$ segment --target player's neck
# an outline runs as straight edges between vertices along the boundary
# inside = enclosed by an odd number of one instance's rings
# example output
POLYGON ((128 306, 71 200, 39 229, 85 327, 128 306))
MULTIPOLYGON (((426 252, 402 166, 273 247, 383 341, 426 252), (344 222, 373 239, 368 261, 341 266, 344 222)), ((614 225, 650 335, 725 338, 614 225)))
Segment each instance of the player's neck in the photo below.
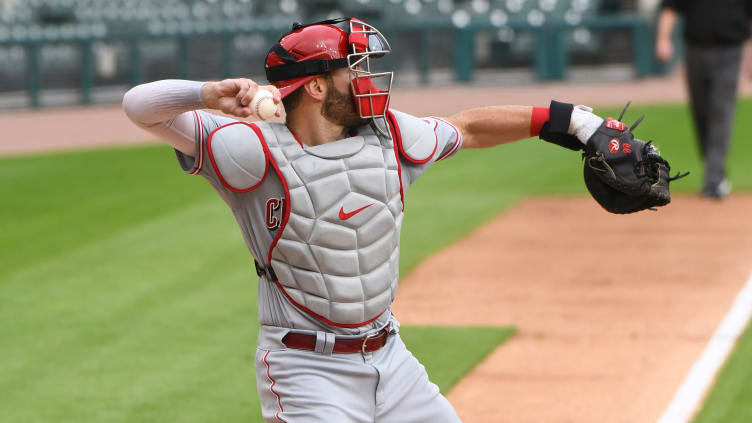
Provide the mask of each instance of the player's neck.
POLYGON ((335 124, 326 119, 318 110, 305 110, 298 108, 288 117, 286 123, 288 128, 296 137, 302 143, 309 146, 313 146, 335 141, 348 137, 348 132, 345 127, 335 124))

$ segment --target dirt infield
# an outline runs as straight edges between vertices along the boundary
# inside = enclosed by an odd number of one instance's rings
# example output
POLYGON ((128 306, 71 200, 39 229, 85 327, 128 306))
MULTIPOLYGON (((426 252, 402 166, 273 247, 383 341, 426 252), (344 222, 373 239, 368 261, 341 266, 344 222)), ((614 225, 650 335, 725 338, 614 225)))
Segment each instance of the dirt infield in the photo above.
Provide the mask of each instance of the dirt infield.
POLYGON ((722 203, 682 196, 658 213, 645 212, 620 217, 603 212, 590 198, 549 198, 528 200, 459 243, 424 262, 403 281, 393 309, 402 323, 442 325, 513 325, 519 329, 518 335, 490 356, 452 391, 449 397, 465 422, 656 422, 726 312, 752 269, 752 222, 746 217, 752 206, 752 196, 734 196, 722 203))

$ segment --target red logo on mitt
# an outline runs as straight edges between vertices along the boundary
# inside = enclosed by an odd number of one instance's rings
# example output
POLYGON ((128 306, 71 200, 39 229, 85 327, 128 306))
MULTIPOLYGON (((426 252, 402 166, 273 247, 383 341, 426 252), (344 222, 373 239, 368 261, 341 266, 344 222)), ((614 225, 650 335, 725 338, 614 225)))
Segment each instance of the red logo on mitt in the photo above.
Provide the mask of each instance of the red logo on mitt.
POLYGON ((627 143, 624 143, 622 147, 622 152, 625 153, 630 153, 632 152, 631 148, 631 144, 627 143))
POLYGON ((606 121, 606 127, 620 131, 624 131, 625 129, 625 124, 609 117, 606 121))
POLYGON ((609 151, 613 154, 615 154, 619 152, 620 146, 619 140, 615 138, 611 140, 609 144, 609 151))

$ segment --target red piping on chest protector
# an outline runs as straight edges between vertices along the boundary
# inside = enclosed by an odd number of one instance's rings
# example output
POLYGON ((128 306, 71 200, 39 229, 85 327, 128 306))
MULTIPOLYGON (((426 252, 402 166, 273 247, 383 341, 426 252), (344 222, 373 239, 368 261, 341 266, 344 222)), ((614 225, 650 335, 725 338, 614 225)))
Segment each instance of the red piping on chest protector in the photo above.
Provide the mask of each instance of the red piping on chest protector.
MULTIPOLYGON (((268 252, 267 261, 267 267, 272 269, 272 254, 288 223, 291 210, 291 203, 289 187, 273 156, 270 151, 266 142, 259 128, 254 124, 246 124, 259 136, 263 148, 268 157, 268 161, 276 172, 283 186, 286 201, 283 202, 283 219, 276 235, 273 240, 268 252)), ((384 313, 386 309, 373 318, 363 322, 349 324, 345 323, 334 322, 314 312, 308 308, 294 300, 286 291, 283 285, 277 280, 273 281, 287 299, 295 306, 310 315, 332 326, 341 327, 359 327, 365 325, 374 321, 384 313)), ((401 186, 401 174, 400 176, 400 188, 401 186)))
POLYGON ((267 260, 267 266, 271 266, 271 261, 272 253, 278 242, 289 220, 291 203, 289 187, 278 166, 272 155, 260 129, 254 123, 244 123, 247 125, 255 132, 261 141, 262 147, 268 159, 268 163, 270 163, 277 174, 284 189, 284 197, 286 201, 283 201, 282 221, 269 249, 267 260))
POLYGON ((305 312, 314 317, 332 326, 341 327, 345 327, 350 328, 359 327, 370 323, 374 321, 380 317, 387 309, 384 310, 380 313, 374 317, 368 320, 362 322, 356 323, 341 323, 332 321, 323 316, 319 315, 308 308, 300 304, 293 299, 286 291, 278 280, 274 282, 280 289, 286 298, 294 305, 305 312))
POLYGON ((387 121, 392 137, 393 145, 393 149, 398 169, 398 176, 400 187, 400 193, 402 205, 402 209, 404 212, 404 199, 403 186, 401 172, 401 164, 397 146, 398 142, 402 143, 401 142, 401 135, 399 129, 394 120, 394 116, 392 112, 388 110, 387 115, 387 121))
POLYGON ((254 130, 259 137, 266 158, 265 163, 264 175, 258 183, 246 189, 237 189, 230 185, 223 177, 216 163, 211 146, 214 134, 221 129, 238 124, 244 124, 254 129, 249 123, 239 121, 226 124, 219 127, 212 131, 209 136, 207 142, 207 148, 212 166, 220 181, 227 189, 237 193, 244 193, 252 191, 263 183, 268 173, 268 165, 271 158, 268 148, 266 147, 264 139, 259 130, 258 131, 254 130))
POLYGON ((291 131, 290 132, 293 136, 293 137, 297 142, 300 146, 302 148, 304 148, 304 146, 303 144, 297 136, 291 131))

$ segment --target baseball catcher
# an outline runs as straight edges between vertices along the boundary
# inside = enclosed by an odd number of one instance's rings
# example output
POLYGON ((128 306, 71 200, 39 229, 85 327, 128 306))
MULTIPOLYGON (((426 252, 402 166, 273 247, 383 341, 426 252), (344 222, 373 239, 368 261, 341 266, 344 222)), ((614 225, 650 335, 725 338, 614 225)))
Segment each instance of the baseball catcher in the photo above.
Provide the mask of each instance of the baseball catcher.
POLYGON ((587 150, 586 174, 594 196, 615 197, 616 208, 624 212, 636 205, 620 205, 620 194, 646 198, 638 207, 656 206, 668 201, 668 165, 649 144, 636 142, 628 131, 596 116, 590 109, 553 102, 551 107, 507 106, 480 107, 444 117, 416 117, 389 107, 393 75, 379 60, 392 51, 385 37, 374 26, 350 17, 304 25, 296 24, 269 49, 264 68, 270 85, 260 86, 246 77, 212 82, 163 80, 131 88, 122 101, 129 119, 174 147, 179 165, 185 172, 203 176, 231 209, 255 263, 258 280, 258 312, 260 327, 255 363, 257 386, 266 422, 338 422, 357 423, 460 422, 455 412, 399 338, 399 323, 389 308, 397 292, 401 227, 408 188, 433 164, 451 158, 460 149, 487 148, 537 135, 567 148, 587 150), (640 152, 631 159, 637 165, 631 174, 609 150, 611 136, 619 141, 618 153, 640 152), (264 118, 277 113, 283 104, 286 122, 244 121, 225 116, 264 118), (203 110, 223 111, 224 117, 203 110))

